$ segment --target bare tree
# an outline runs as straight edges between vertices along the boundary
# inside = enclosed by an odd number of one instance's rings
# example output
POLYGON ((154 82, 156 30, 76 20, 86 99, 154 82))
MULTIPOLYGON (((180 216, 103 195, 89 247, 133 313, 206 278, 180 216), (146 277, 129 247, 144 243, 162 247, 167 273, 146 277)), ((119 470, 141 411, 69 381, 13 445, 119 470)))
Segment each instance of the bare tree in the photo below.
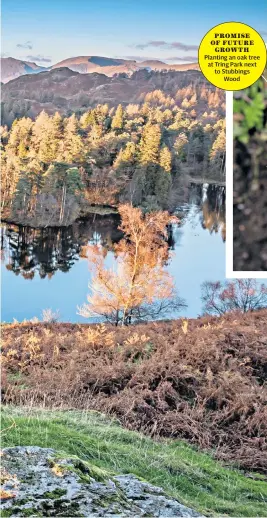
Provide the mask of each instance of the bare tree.
POLYGON ((253 279, 235 279, 237 280, 226 281, 225 283, 217 282, 205 282, 202 286, 202 300, 204 304, 203 309, 204 313, 216 315, 221 315, 230 311, 239 311, 243 313, 267 307, 267 285, 260 283, 253 279))

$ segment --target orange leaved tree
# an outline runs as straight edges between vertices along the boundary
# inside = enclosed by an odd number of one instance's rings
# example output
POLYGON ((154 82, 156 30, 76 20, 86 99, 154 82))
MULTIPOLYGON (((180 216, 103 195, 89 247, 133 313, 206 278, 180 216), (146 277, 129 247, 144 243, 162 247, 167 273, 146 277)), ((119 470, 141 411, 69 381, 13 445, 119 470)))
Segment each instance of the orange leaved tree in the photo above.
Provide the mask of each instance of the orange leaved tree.
POLYGON ((175 315, 181 308, 186 306, 183 300, 176 295, 172 279, 166 270, 165 265, 168 257, 167 232, 167 225, 176 219, 172 217, 166 212, 161 211, 143 215, 141 210, 128 204, 124 204, 119 207, 121 219, 120 229, 124 232, 124 237, 118 244, 114 245, 116 261, 114 268, 105 268, 103 252, 97 245, 88 247, 89 260, 93 273, 91 284, 89 285, 91 293, 87 297, 88 302, 78 309, 79 314, 87 318, 99 316, 116 325, 128 325, 137 322, 165 317, 169 314, 175 315))

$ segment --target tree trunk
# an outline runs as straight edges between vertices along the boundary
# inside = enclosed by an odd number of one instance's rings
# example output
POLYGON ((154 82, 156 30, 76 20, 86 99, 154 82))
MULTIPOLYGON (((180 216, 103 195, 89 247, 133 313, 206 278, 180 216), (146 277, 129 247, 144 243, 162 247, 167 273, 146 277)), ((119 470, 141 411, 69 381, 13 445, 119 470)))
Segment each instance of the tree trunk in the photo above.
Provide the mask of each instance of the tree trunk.
POLYGON ((59 223, 62 224, 64 217, 65 206, 66 198, 66 184, 64 184, 63 187, 62 191, 61 206, 60 210, 59 223))

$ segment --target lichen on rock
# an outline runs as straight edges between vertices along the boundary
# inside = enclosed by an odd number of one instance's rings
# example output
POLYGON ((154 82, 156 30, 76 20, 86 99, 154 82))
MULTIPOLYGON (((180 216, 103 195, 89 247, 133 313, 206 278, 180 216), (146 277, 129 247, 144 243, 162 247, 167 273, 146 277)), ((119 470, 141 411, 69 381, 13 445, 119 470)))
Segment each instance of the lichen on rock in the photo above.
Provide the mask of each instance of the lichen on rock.
POLYGON ((196 517, 201 515, 184 506, 174 499, 166 495, 162 489, 140 480, 135 475, 114 475, 74 456, 70 456, 59 453, 49 448, 31 447, 14 447, 2 449, 2 471, 1 476, 2 494, 1 517, 41 516, 92 517, 196 517))

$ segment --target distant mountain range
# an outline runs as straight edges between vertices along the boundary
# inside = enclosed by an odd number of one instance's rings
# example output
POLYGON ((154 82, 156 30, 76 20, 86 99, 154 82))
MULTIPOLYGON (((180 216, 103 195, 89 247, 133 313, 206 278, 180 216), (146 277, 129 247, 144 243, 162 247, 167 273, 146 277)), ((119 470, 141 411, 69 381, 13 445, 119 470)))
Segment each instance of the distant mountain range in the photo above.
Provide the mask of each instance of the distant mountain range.
POLYGON ((66 59, 50 67, 44 67, 40 66, 35 63, 16 59, 11 57, 1 58, 1 82, 6 83, 23 75, 30 74, 34 74, 58 68, 66 67, 73 71, 83 74, 94 73, 100 73, 110 77, 116 74, 125 73, 129 75, 140 69, 157 70, 199 70, 198 63, 180 64, 168 64, 158 60, 150 60, 139 62, 132 60, 120 59, 97 56, 79 56, 66 59))
POLYGON ((32 62, 24 61, 10 57, 8 58, 1 58, 1 80, 4 84, 22 75, 29 74, 34 74, 46 70, 46 67, 42 67, 32 62))

